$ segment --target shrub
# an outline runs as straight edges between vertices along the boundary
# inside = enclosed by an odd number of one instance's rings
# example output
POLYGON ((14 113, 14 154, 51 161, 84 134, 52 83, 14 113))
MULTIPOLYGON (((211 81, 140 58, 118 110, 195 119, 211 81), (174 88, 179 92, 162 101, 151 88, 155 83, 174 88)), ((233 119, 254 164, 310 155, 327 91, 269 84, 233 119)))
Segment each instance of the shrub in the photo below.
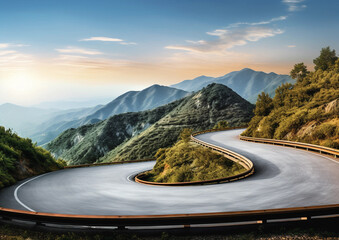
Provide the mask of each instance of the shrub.
POLYGON ((225 129, 229 127, 230 127, 229 122, 225 120, 221 120, 223 121, 219 121, 216 125, 214 125, 213 129, 225 129))

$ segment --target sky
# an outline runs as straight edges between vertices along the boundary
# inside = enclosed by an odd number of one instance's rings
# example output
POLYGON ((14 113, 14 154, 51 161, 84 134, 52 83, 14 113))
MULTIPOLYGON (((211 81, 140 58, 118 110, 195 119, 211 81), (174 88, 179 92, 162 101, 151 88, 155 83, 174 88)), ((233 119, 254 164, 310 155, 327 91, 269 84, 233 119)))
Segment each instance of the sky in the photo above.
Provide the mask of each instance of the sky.
POLYGON ((0 0, 0 104, 8 102, 26 106, 33 105, 43 102, 64 101, 92 101, 98 103, 112 99, 129 90, 140 90, 153 84, 168 85, 203 75, 217 77, 246 67, 259 71, 288 74, 295 63, 304 62, 312 69, 312 60, 318 56, 322 47, 328 46, 339 51, 339 7, 338 0, 198 0, 60 0, 56 1, 36 0, 0 0))

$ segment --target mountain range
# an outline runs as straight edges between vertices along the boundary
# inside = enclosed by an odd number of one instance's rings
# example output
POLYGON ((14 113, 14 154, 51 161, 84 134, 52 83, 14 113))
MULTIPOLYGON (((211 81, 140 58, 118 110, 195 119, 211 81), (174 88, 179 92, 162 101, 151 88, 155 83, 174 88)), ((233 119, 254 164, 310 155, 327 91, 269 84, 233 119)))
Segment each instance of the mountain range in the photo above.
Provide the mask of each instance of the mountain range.
POLYGON ((11 128, 21 136, 30 138, 39 145, 43 146, 55 138, 64 131, 71 128, 76 128, 83 125, 96 123, 117 114, 129 112, 135 112, 153 109, 157 107, 182 98, 201 89, 211 83, 217 83, 222 84, 231 88, 242 97, 253 103, 260 92, 264 91, 273 96, 275 88, 283 83, 290 82, 294 82, 289 76, 270 73, 259 72, 246 68, 239 71, 232 72, 217 78, 201 76, 192 80, 186 80, 177 84, 171 85, 170 87, 155 85, 149 87, 141 91, 133 91, 127 92, 118 97, 107 104, 92 107, 62 110, 31 107, 24 107, 11 104, 6 104, 0 105, 0 124, 7 128, 11 128))
POLYGON ((128 112, 136 112, 151 109, 168 103, 184 97, 189 94, 188 92, 170 87, 157 85, 153 85, 141 91, 131 91, 124 94, 105 105, 100 105, 93 107, 77 109, 61 110, 52 110, 36 108, 25 107, 9 104, 0 105, 0 124, 8 128, 12 128, 22 136, 31 138, 40 145, 44 145, 55 138, 61 133, 67 129, 98 122, 116 114, 128 112))
POLYGON ((208 85, 212 83, 217 83, 222 84, 227 86, 237 93, 242 97, 252 103, 255 103, 259 94, 263 91, 267 93, 272 97, 274 96, 275 90, 277 87, 284 83, 294 83, 295 81, 288 75, 281 75, 271 72, 272 73, 267 73, 260 71, 255 71, 249 68, 245 68, 239 71, 234 71, 227 74, 223 76, 214 78, 206 76, 201 76, 191 80, 186 80, 170 86, 176 88, 184 90, 190 92, 199 90, 208 85))
POLYGON ((241 97, 231 89, 221 84, 211 84, 197 92, 186 97, 162 106, 150 110, 138 112, 118 114, 97 123, 67 130, 46 146, 51 151, 55 157, 60 157, 65 160, 70 164, 78 164, 98 162, 117 161, 121 161, 153 157, 156 151, 160 148, 170 146, 176 141, 179 134, 183 128, 191 128, 196 131, 211 128, 218 122, 222 120, 226 120, 233 126, 241 125, 249 121, 253 114, 253 105, 241 97))

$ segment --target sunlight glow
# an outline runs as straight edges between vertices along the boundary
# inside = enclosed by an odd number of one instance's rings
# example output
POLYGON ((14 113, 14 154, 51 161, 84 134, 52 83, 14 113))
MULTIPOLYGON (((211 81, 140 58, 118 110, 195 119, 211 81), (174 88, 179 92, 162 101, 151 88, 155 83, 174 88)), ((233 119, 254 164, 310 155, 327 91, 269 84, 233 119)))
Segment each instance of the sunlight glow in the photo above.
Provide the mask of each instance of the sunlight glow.
POLYGON ((10 95, 10 99, 15 99, 21 101, 19 102, 24 102, 26 101, 30 102, 32 97, 34 98, 34 95, 37 95, 39 91, 38 92, 39 85, 34 79, 33 75, 30 72, 26 71, 18 71, 9 75, 4 82, 0 85, 9 97, 10 95))

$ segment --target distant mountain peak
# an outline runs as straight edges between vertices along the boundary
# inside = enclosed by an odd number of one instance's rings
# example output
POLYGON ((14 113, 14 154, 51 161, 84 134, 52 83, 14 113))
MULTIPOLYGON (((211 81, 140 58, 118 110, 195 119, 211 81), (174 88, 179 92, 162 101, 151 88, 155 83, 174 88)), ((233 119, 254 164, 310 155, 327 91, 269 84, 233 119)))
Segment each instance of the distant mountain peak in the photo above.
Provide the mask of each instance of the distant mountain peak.
POLYGON ((0 106, 6 106, 4 107, 11 106, 20 107, 20 106, 15 104, 6 102, 7 103, 0 104, 0 106))
POLYGON ((172 87, 190 92, 195 92, 200 90, 208 85, 212 83, 218 83, 227 86, 242 97, 251 102, 255 103, 258 95, 263 91, 267 93, 272 97, 274 96, 275 90, 277 87, 284 83, 292 83, 296 82, 287 75, 282 75, 274 73, 267 73, 260 71, 256 71, 252 69, 248 68, 244 68, 239 71, 234 71, 222 76, 214 78, 201 76, 191 80, 186 80, 170 86, 172 87))
POLYGON ((249 72, 255 72, 255 70, 248 68, 244 68, 238 72, 246 72, 244 71, 249 72))
POLYGON ((194 80, 198 80, 207 79, 211 79, 214 77, 204 76, 206 75, 203 75, 199 76, 193 79, 194 80))
MULTIPOLYGON (((145 90, 153 88, 166 87, 158 84, 154 84, 144 89, 145 90)), ((143 91, 143 90, 142 89, 142 91, 143 91)))

